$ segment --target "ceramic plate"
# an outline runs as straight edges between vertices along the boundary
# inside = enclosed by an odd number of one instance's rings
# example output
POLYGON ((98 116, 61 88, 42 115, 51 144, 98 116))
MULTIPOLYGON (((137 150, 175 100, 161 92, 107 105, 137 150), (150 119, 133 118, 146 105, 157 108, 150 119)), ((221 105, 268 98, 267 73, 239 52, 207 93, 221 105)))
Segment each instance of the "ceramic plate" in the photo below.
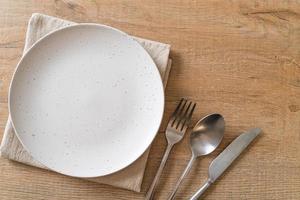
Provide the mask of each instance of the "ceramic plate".
POLYGON ((111 27, 92 24, 83 24, 64 28, 47 35, 36 43, 23 57, 19 63, 10 86, 9 99, 9 108, 14 128, 21 143, 34 159, 50 169, 63 174, 78 177, 95 177, 107 175, 122 169, 134 162, 149 147, 159 128, 163 114, 164 104, 164 95, 162 82, 156 66, 151 58, 139 43, 126 34, 111 27))

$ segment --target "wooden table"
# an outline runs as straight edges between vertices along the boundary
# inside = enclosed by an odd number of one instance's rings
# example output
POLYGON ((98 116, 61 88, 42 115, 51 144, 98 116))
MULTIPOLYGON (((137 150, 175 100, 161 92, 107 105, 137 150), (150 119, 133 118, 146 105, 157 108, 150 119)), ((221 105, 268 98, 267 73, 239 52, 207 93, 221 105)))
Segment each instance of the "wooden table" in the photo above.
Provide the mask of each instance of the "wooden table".
MULTIPOLYGON (((43 1, 1 0, 0 5, 0 118, 1 136, 4 129, 8 114, 7 105, 7 93, 12 74, 22 52, 27 22, 33 12, 39 12, 79 22, 90 22, 103 23, 122 29, 130 34, 164 42, 172 45, 173 66, 166 91, 166 110, 161 130, 152 146, 144 180, 142 193, 137 193, 64 176, 51 172, 23 165, 0 158, 0 199, 49 199, 53 200, 86 199, 142 199, 156 171, 166 144, 163 131, 166 126, 167 119, 181 96, 190 97, 199 103, 192 122, 209 113, 216 112, 222 113, 226 120, 226 134, 220 148, 211 155, 199 159, 178 194, 178 199, 187 199, 206 178, 209 162, 227 145, 244 130, 253 127, 262 127, 263 133, 239 158, 219 180, 206 192, 205 199, 300 199, 300 2, 292 1, 180 1, 176 0, 160 1, 117 1, 113 3, 109 0, 94 1, 47 0, 43 1)), ((167 164, 159 186, 157 199, 166 199, 167 195, 187 163, 190 156, 188 145, 188 136, 173 151, 167 164)))

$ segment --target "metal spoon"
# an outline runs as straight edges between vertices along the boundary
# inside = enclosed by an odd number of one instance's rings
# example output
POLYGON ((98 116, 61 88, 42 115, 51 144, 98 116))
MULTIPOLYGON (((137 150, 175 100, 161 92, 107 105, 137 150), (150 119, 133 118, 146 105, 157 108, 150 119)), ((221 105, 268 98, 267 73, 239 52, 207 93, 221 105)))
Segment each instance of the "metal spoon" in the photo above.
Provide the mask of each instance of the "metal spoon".
POLYGON ((173 200, 180 185, 185 176, 187 175, 191 168, 194 162, 198 157, 206 155, 214 151, 220 143, 223 137, 225 128, 225 122, 223 116, 219 114, 212 114, 203 118, 197 122, 192 131, 190 137, 190 144, 192 156, 187 166, 181 176, 178 180, 173 191, 169 196, 168 200, 173 200))

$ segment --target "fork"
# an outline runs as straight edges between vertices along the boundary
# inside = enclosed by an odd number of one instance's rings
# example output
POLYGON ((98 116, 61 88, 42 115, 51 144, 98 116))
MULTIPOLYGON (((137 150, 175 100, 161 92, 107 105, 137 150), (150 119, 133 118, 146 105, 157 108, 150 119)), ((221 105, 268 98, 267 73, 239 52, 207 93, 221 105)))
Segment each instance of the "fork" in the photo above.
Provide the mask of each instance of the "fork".
POLYGON ((153 199, 155 191, 157 184, 167 160, 170 152, 173 146, 177 143, 183 138, 185 133, 187 129, 196 105, 197 104, 192 101, 190 101, 185 98, 182 98, 179 103, 171 117, 168 123, 165 133, 168 144, 161 162, 157 172, 153 181, 146 195, 145 200, 149 200, 153 199))

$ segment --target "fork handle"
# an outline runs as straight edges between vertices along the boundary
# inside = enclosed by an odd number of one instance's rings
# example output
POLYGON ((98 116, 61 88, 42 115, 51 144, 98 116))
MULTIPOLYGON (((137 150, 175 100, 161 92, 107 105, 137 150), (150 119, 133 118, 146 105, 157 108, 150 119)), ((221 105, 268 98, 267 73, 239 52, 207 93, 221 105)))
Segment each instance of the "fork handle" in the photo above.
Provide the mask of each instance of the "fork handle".
POLYGON ((170 152, 174 144, 168 143, 168 145, 166 149, 163 157, 157 172, 153 181, 149 189, 148 190, 146 195, 145 200, 149 200, 153 199, 153 198, 158 181, 162 173, 164 167, 168 158, 170 152))

